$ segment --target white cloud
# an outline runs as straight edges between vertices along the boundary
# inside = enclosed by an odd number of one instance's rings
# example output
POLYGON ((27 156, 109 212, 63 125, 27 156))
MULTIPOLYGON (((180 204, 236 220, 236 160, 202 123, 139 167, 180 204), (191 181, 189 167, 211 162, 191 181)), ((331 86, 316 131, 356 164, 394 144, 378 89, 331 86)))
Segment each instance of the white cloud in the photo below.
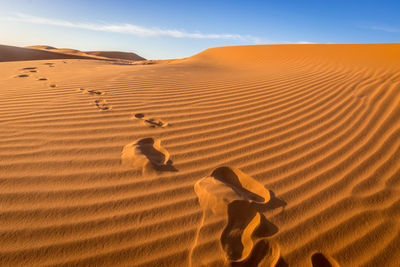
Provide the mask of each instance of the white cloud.
POLYGON ((208 33, 208 34, 197 32, 191 32, 193 33, 172 29, 162 29, 154 27, 152 28, 145 27, 132 24, 117 24, 119 25, 84 23, 78 23, 62 20, 45 18, 18 13, 13 17, 4 18, 4 20, 22 22, 36 24, 50 25, 67 27, 81 29, 128 34, 144 37, 166 37, 181 38, 204 39, 221 39, 232 40, 255 43, 261 43, 262 41, 260 38, 249 35, 231 34, 224 34, 208 33))
POLYGON ((280 43, 285 44, 316 44, 316 43, 308 41, 294 41, 296 42, 292 41, 281 41, 279 42, 278 41, 278 45, 280 43))
POLYGON ((314 42, 304 41, 300 41, 296 42, 296 44, 316 44, 314 42))

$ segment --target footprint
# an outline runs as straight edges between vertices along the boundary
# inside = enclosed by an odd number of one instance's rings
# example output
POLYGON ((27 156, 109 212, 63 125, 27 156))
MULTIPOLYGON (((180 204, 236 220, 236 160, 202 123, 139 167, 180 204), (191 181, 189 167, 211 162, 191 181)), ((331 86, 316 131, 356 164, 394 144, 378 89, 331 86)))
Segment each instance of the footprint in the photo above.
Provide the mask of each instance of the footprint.
POLYGON ((280 247, 275 241, 262 239, 256 243, 251 254, 248 258, 241 262, 231 262, 229 266, 236 267, 261 266, 260 267, 272 266, 279 267, 279 261, 283 262, 281 257, 280 259, 280 247))
POLYGON ((34 73, 38 72, 35 70, 30 70, 29 72, 34 73))
POLYGON ((252 239, 252 235, 255 230, 260 224, 261 220, 261 216, 253 206, 248 201, 240 200, 235 200, 227 205, 228 222, 221 236, 221 243, 229 260, 235 262, 239 262, 245 260, 250 254, 253 248, 254 244, 252 239))
POLYGON ((104 93, 104 92, 97 90, 87 90, 87 93, 91 95, 103 95, 104 93))
POLYGON ((98 99, 94 101, 98 109, 106 111, 107 110, 111 110, 112 108, 112 106, 108 104, 106 100, 102 99, 98 99))
POLYGON ((150 118, 146 117, 143 113, 138 113, 133 116, 137 119, 141 119, 144 124, 148 126, 153 128, 158 127, 164 128, 165 127, 170 126, 170 124, 161 120, 162 119, 150 118))
POLYGON ((22 78, 29 77, 29 75, 27 74, 21 74, 14 77, 18 78, 22 78))
POLYGON ((38 68, 36 67, 26 67, 24 68, 20 69, 22 70, 35 70, 38 68))
POLYGON ((313 267, 338 267, 340 266, 332 257, 324 255, 324 254, 317 252, 318 253, 314 253, 311 258, 312 264, 313 267))
POLYGON ((81 93, 86 93, 90 95, 104 95, 105 93, 99 90, 93 90, 95 89, 89 90, 82 88, 80 88, 79 91, 83 92, 81 93))
POLYGON ((225 167, 220 167, 213 171, 214 172, 210 175, 221 182, 230 187, 239 194, 245 199, 251 202, 262 204, 266 204, 271 198, 270 193, 265 187, 256 180, 250 176, 235 168, 225 167))
POLYGON ((137 168, 141 169, 145 172, 149 167, 155 170, 164 171, 178 171, 173 167, 169 152, 161 146, 161 140, 154 138, 150 137, 148 138, 141 139, 127 145, 123 148, 121 156, 121 162, 124 166, 137 168))
POLYGON ((193 186, 203 212, 202 219, 190 255, 190 264, 196 266, 208 265, 202 259, 207 260, 207 250, 202 250, 202 244, 213 238, 215 235, 219 236, 219 248, 224 256, 225 255, 224 261, 231 265, 240 266, 256 266, 263 264, 262 266, 272 266, 276 264, 279 259, 280 253, 280 247, 271 240, 265 238, 274 234, 279 230, 274 225, 266 220, 260 209, 267 205, 271 198, 270 192, 261 184, 250 176, 237 169, 228 167, 220 167, 213 171, 210 176, 201 179, 193 186), (225 222, 212 231, 208 229, 211 221, 219 220, 225 222))
POLYGON ((135 114, 134 116, 139 119, 141 119, 145 117, 146 116, 142 113, 137 113, 139 114, 135 114))
POLYGON ((48 79, 46 78, 39 78, 38 81, 46 81, 48 79))
POLYGON ((55 84, 50 84, 49 87, 54 88, 58 85, 55 84))
POLYGON ((48 65, 50 67, 54 67, 54 63, 44 63, 44 65, 48 65))

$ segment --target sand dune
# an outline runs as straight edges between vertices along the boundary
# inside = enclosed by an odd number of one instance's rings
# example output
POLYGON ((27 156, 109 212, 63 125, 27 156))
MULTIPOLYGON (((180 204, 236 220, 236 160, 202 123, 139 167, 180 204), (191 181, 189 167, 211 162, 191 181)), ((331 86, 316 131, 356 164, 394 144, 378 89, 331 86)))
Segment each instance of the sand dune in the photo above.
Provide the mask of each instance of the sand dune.
POLYGON ((75 54, 68 54, 50 51, 41 50, 28 48, 23 48, 11 46, 0 45, 0 62, 12 61, 31 60, 38 60, 61 59, 88 59, 93 58, 88 56, 75 54))
POLYGON ((29 49, 0 46, 0 60, 17 61, 0 63, 0 266, 335 266, 400 266, 400 44, 362 44, 358 45, 279 45, 212 48, 186 59, 159 62, 153 60, 150 65, 116 64, 112 61, 73 59, 82 56, 52 53, 52 48, 29 49), (51 54, 60 58, 47 58, 51 54))
POLYGON ((103 57, 113 59, 121 59, 133 61, 137 61, 146 60, 146 59, 134 53, 127 52, 107 51, 87 51, 86 54, 91 55, 103 57))
POLYGON ((57 48, 49 46, 42 45, 30 46, 23 48, 11 46, 0 45, 0 62, 16 61, 37 60, 62 59, 87 59, 108 60, 129 63, 140 61, 146 62, 146 59, 137 55, 137 54, 125 52, 107 51, 91 51, 85 52, 74 49, 64 48, 57 48))
POLYGON ((64 48, 57 48, 49 46, 43 45, 37 45, 35 46, 30 46, 26 47, 29 48, 41 50, 46 50, 59 53, 71 55, 76 55, 83 56, 89 58, 100 59, 111 60, 115 59, 133 61, 141 61, 146 60, 146 59, 134 53, 129 52, 107 51, 81 51, 76 49, 64 48))

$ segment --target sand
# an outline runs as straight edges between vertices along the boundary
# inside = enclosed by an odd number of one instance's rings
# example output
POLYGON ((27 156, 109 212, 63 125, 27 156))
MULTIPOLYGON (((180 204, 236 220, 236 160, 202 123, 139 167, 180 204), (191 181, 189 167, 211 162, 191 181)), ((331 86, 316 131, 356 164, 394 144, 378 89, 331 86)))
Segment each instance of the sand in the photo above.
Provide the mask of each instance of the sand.
POLYGON ((49 46, 42 45, 30 46, 23 48, 10 46, 0 45, 0 62, 13 61, 39 60, 52 59, 91 59, 113 61, 118 63, 131 64, 136 62, 145 60, 145 58, 139 56, 134 53, 125 52, 105 51, 89 51, 85 52, 74 49, 64 48, 57 48, 49 46))
POLYGON ((29 46, 25 48, 27 48, 40 50, 45 51, 49 51, 57 53, 60 53, 68 55, 73 55, 82 56, 86 58, 100 59, 109 60, 116 60, 114 59, 133 61, 141 61, 146 59, 134 53, 127 52, 111 51, 82 51, 74 49, 64 48, 57 48, 49 46, 43 45, 37 45, 35 46, 29 46))
POLYGON ((400 44, 361 44, 357 45, 279 45, 212 48, 186 59, 166 61, 144 61, 137 65, 117 64, 113 61, 48 57, 52 48, 30 49, 28 54, 19 53, 24 48, 0 47, 1 59, 14 62, 0 62, 0 266, 301 266, 400 266, 400 44))

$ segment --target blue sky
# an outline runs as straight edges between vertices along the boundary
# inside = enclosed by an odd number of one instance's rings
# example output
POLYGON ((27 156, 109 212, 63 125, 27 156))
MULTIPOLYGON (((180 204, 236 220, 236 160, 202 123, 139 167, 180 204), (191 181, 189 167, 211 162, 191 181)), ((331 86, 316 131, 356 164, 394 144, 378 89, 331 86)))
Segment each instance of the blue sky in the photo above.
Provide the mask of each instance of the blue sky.
POLYGON ((29 0, 0 0, 0 44, 23 46, 41 44, 85 50, 113 50, 134 52, 149 59, 161 59, 187 57, 210 47, 234 45, 259 44, 311 43, 389 43, 400 42, 400 1, 350 1, 332 0, 306 1, 266 1, 229 1, 225 0, 181 1, 168 0, 162 1, 123 1, 29 0))

